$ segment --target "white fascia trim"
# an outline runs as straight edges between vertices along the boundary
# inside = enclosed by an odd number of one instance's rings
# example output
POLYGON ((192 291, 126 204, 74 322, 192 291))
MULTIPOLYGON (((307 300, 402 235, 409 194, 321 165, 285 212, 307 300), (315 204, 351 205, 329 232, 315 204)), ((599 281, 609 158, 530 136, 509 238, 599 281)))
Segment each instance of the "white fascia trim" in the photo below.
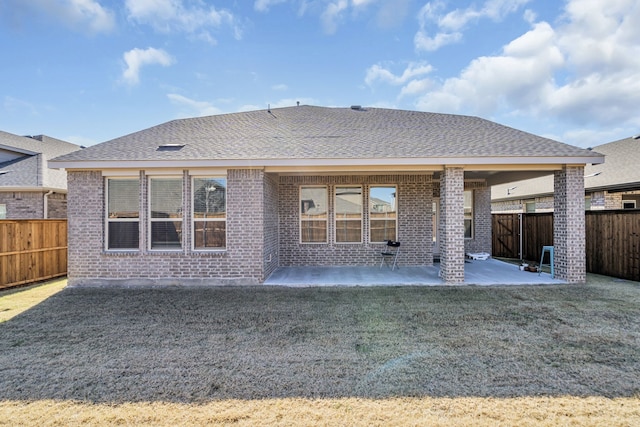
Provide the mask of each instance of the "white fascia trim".
POLYGON ((62 193, 67 194, 67 188, 45 187, 38 187, 16 186, 0 186, 0 193, 5 192, 47 192, 52 191, 56 193, 62 193))
POLYGON ((4 150, 18 153, 22 154, 31 155, 41 154, 40 152, 36 152, 18 147, 1 144, 0 145, 0 149, 4 150))
POLYGON ((441 157, 415 158, 360 158, 352 159, 348 158, 328 159, 245 159, 223 160, 214 159, 200 160, 193 160, 105 161, 49 161, 49 167, 71 170, 124 169, 177 168, 181 169, 204 168, 237 168, 320 167, 341 167, 368 166, 391 169, 395 166, 413 166, 422 168, 429 166, 458 165, 464 167, 469 167, 485 165, 500 166, 537 164, 544 165, 557 165, 576 164, 580 165, 600 163, 604 161, 604 156, 592 157, 557 157, 536 156, 532 157, 441 157))

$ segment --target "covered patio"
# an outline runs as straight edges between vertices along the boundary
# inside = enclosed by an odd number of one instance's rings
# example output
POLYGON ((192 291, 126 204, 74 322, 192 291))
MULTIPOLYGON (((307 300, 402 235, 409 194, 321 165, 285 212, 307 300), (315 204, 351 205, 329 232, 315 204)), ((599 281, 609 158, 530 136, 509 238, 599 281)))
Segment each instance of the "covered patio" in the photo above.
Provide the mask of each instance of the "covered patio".
MULTIPOLYGON (((372 266, 310 266, 278 267, 264 283, 264 285, 298 287, 325 286, 437 286, 449 285, 439 276, 440 264, 436 262, 433 266, 411 267, 403 267, 392 270, 385 266, 381 268, 372 266)), ((542 285, 565 284, 569 282, 553 278, 549 273, 544 272, 540 274, 524 271, 520 271, 517 265, 490 258, 486 260, 467 260, 464 265, 465 281, 459 285, 476 285, 480 286, 503 285, 542 285)))

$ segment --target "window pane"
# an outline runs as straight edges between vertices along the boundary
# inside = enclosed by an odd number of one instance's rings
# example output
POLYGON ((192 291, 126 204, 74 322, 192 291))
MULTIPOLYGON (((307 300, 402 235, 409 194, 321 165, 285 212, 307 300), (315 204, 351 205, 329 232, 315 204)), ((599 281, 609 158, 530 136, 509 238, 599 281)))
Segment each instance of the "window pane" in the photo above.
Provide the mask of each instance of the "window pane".
POLYGON ((108 218, 139 218, 139 179, 107 179, 108 191, 108 218))
POLYGON ((139 249, 139 222, 108 222, 108 249, 139 249))
POLYGON ((385 242, 387 240, 397 240, 397 197, 396 199, 397 190, 395 186, 388 187, 371 187, 369 194, 370 239, 370 242, 377 243, 385 242))
POLYGON ((362 242, 362 208, 363 204, 361 187, 345 187, 339 186, 335 188, 335 241, 338 243, 358 243, 362 242))
POLYGON ((226 178, 195 178, 193 181, 193 190, 194 218, 225 218, 226 212, 226 178))
POLYGON ((6 219, 6 214, 7 216, 6 209, 6 204, 0 204, 0 219, 6 219))
POLYGON ((335 208, 336 214, 339 218, 360 218, 362 211, 362 189, 359 187, 336 187, 336 204, 335 208))
POLYGON ((196 249, 205 249, 226 248, 226 221, 194 221, 194 245, 196 249))
POLYGON ((396 221, 388 219, 386 220, 374 220, 372 219, 370 223, 370 238, 371 242, 384 242, 388 240, 397 240, 396 231, 396 221))
POLYGON ((150 179, 150 196, 151 218, 182 218, 182 179, 150 179))
POLYGON ((464 192, 464 238, 473 238, 473 190, 468 190, 464 192))
POLYGON ((362 230, 361 221, 347 220, 337 220, 336 223, 335 238, 337 243, 344 243, 353 242, 360 243, 362 240, 362 230))
POLYGON ((328 189, 325 187, 301 187, 300 192, 300 238, 302 243, 327 243, 327 221, 328 189))
POLYGON ((327 187, 301 187, 301 211, 302 219, 326 219, 327 215, 327 187))
POLYGON ((151 222, 151 249, 177 249, 181 248, 181 229, 182 223, 181 221, 169 222, 161 221, 163 222, 151 222))
POLYGON ((464 238, 472 238, 472 220, 468 219, 465 219, 464 222, 464 238))
POLYGON ((304 243, 325 243, 327 240, 327 221, 305 221, 307 220, 301 222, 301 241, 304 243))

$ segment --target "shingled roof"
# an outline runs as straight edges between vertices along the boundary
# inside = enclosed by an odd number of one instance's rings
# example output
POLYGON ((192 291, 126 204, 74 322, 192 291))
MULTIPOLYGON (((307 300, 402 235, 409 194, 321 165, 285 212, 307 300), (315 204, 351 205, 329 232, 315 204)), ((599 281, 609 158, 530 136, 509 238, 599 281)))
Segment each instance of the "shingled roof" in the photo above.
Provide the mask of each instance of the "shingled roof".
MULTIPOLYGON (((640 137, 630 137, 594 147, 593 150, 606 156, 606 162, 602 164, 590 165, 585 166, 585 190, 590 191, 606 190, 611 191, 628 191, 640 189, 640 141, 640 137)), ((492 200, 496 201, 505 200, 513 200, 553 194, 554 190, 554 179, 552 175, 498 185, 492 187, 492 200)))
POLYGON ((155 165, 198 162, 203 166, 246 164, 255 165, 335 164, 339 159, 347 163, 356 159, 368 159, 374 164, 415 161, 437 164, 457 158, 462 164, 485 163, 487 158, 526 162, 530 156, 551 163, 566 163, 568 158, 575 162, 589 163, 602 161, 602 157, 596 153, 504 126, 478 117, 376 108, 332 108, 312 106, 291 107, 175 120, 59 157, 52 162, 52 166, 68 168, 94 166, 114 167, 152 161, 155 165))
POLYGON ((46 160, 74 151, 81 150, 81 146, 44 135, 32 136, 20 136, 6 132, 0 130, 0 180, 0 190, 11 188, 45 188, 66 189, 66 173, 63 171, 48 169, 46 160))

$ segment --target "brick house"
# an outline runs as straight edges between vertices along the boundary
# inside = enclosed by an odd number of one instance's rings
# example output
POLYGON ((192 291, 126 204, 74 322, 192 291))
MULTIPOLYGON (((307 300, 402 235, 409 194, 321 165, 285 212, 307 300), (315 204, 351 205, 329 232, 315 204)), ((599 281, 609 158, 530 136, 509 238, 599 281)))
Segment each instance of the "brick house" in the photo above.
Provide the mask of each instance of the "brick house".
POLYGON ((80 150, 80 146, 43 135, 24 137, 0 131, 0 219, 21 219, 66 218, 66 199, 67 189, 66 172, 47 168, 47 161, 54 157, 80 150))
POLYGON ((69 284, 143 283, 148 284, 260 284, 278 267, 295 266, 376 265, 386 239, 402 241, 402 266, 430 266, 439 254, 441 278, 447 283, 464 283, 465 252, 491 252, 490 186, 522 176, 555 173, 559 197, 556 243, 567 250, 558 250, 556 276, 571 282, 585 281, 584 248, 583 165, 603 161, 602 155, 506 127, 477 117, 360 107, 340 108, 301 106, 176 120, 56 158, 49 165, 67 170, 69 191, 69 284))
MULTIPOLYGON (((601 164, 587 165, 584 170, 585 202, 585 210, 640 209, 640 137, 640 136, 626 138, 594 147, 592 150, 606 156, 606 162, 601 164)), ((492 186, 492 212, 496 213, 543 212, 552 212, 554 208, 554 194, 553 175, 540 177, 492 186)))

